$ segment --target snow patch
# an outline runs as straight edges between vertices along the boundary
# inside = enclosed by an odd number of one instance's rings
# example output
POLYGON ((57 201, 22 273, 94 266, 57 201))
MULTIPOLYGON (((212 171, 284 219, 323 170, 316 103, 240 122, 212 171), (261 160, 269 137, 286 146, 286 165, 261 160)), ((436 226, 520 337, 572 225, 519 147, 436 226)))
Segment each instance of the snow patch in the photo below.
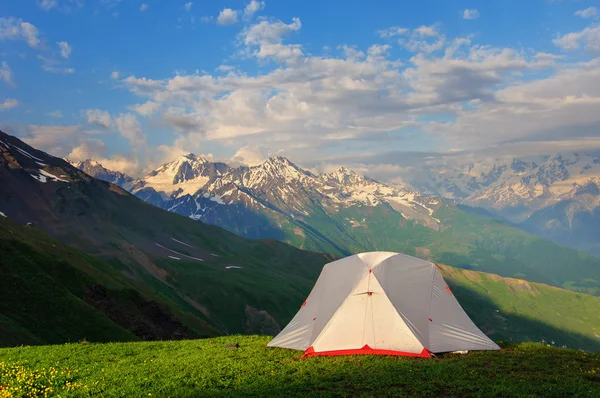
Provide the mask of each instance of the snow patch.
POLYGON ((68 183, 70 182, 70 181, 62 179, 50 173, 49 173, 44 170, 39 170, 40 173, 46 177, 54 180, 57 181, 68 183))
POLYGON ((174 241, 183 245, 187 246, 191 248, 195 248, 194 247, 188 244, 173 238, 170 238, 174 241))
POLYGON ((158 246, 172 253, 176 254, 180 256, 189 258, 195 260, 203 262, 205 260, 198 258, 194 257, 183 254, 167 248, 157 243, 154 243, 158 246))
POLYGON ((181 260, 181 258, 172 256, 169 256, 167 257, 175 260, 181 260))
POLYGON ((19 151, 19 152, 28 157, 34 160, 36 160, 42 162, 43 160, 38 158, 23 150, 16 146, 13 147, 19 151))
POLYGON ((45 167, 48 165, 42 162, 36 161, 37 164, 43 167, 45 167))
POLYGON ((0 216, 7 218, 8 217, 4 214, 6 213, 0 212, 0 216))
POLYGON ((30 176, 39 181, 43 183, 46 183, 47 181, 46 177, 42 175, 38 175, 38 176, 31 174, 30 175, 30 176))
POLYGON ((227 266, 224 268, 229 269, 241 269, 244 267, 236 266, 227 266))

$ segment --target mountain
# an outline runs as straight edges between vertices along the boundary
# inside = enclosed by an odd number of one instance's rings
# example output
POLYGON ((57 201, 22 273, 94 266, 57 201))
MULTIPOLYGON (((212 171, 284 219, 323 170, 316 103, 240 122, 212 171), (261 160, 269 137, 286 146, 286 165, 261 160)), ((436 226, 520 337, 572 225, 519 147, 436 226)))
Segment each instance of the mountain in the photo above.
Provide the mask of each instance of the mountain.
POLYGON ((595 154, 574 153, 565 155, 557 154, 524 159, 510 158, 496 159, 492 158, 479 161, 454 164, 440 164, 429 166, 425 174, 411 182, 419 188, 466 205, 480 207, 489 210, 497 217, 508 220, 521 228, 565 245, 577 248, 600 256, 600 241, 597 237, 600 230, 600 157, 595 154))
MULTIPOLYGON (((116 186, 90 177, 64 161, 30 147, 16 138, 0 133, 0 345, 43 344, 82 340, 95 341, 177 339, 235 333, 274 334, 291 319, 310 290, 324 263, 331 261, 331 256, 303 251, 273 240, 247 240, 221 229, 151 206, 116 186)), ((595 350, 599 347, 598 297, 514 279, 510 279, 439 265, 454 293, 470 316, 495 339, 531 340, 552 339, 561 344, 595 350)), ((334 179, 368 187, 378 183, 344 170, 322 177, 325 185, 334 179)), ((281 179, 317 178, 308 172, 301 173, 290 162, 281 179)), ((259 172, 272 168, 272 163, 289 163, 282 159, 275 159, 261 168, 253 169, 254 177, 268 183, 259 172)), ((556 252, 543 254, 545 260, 566 255, 564 249, 554 245, 556 252)), ((434 214, 443 224, 446 217, 441 206, 434 214)), ((587 263, 581 260, 575 265, 584 269, 587 263)), ((350 191, 332 194, 351 197, 350 191)), ((297 203, 291 199, 286 201, 292 209, 297 203)), ((387 194, 379 191, 370 200, 387 194)), ((423 230, 436 230, 415 223, 423 230)))
POLYGON ((130 338, 177 338, 183 335, 199 336, 234 333, 257 333, 276 330, 292 316, 314 282, 313 277, 332 256, 302 251, 277 241, 260 241, 243 239, 227 231, 168 212, 146 203, 117 186, 91 177, 62 160, 32 148, 16 138, 0 132, 0 228, 6 250, 0 250, 1 273, 0 284, 10 276, 11 287, 0 289, 0 330, 6 330, 6 324, 18 325, 9 330, 28 330, 45 342, 57 342, 59 337, 104 339, 126 335, 130 338), (92 324, 105 329, 103 337, 81 326, 80 332, 51 334, 50 330, 75 330, 71 325, 84 312, 92 324), (162 330, 147 317, 172 317, 184 327, 162 330), (52 304, 49 313, 60 312, 62 317, 43 317, 45 295, 52 304), (149 335, 129 319, 138 317, 147 328, 160 330, 149 335), (69 246, 55 252, 53 244, 45 234, 69 246), (113 316, 114 307, 122 307, 128 310, 113 316), (121 330, 120 334, 110 333, 109 323, 113 330, 121 330), (69 310, 76 303, 81 310, 69 310))
POLYGON ((111 183, 122 187, 123 188, 128 190, 132 188, 135 182, 133 178, 117 171, 112 171, 105 168, 100 164, 94 160, 88 159, 84 161, 72 161, 68 159, 64 159, 76 168, 77 168, 94 177, 111 183))
POLYGON ((232 168, 222 163, 216 163, 191 155, 185 155, 158 168, 137 182, 130 191, 137 196, 161 208, 207 223, 217 225, 244 237, 277 239, 303 249, 342 256, 353 253, 376 250, 398 251, 455 266, 540 282, 594 294, 600 294, 600 259, 572 250, 469 211, 465 211, 435 196, 425 195, 417 191, 388 185, 358 174, 346 168, 341 168, 331 173, 316 175, 281 157, 274 157, 257 166, 232 168))

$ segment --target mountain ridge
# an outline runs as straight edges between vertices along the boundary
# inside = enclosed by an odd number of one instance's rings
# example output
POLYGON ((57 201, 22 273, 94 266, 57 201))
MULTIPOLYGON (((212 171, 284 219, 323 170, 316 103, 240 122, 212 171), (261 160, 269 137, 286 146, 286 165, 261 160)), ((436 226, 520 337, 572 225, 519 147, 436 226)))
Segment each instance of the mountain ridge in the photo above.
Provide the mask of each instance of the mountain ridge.
POLYGON ((433 164, 411 181, 416 187, 462 204, 484 208, 500 219, 506 219, 520 228, 565 245, 589 252, 600 257, 600 242, 597 238, 600 224, 600 155, 593 153, 585 153, 575 152, 525 158, 492 158, 480 161, 459 162, 455 164, 433 164))
MULTIPOLYGON (((496 273, 506 277, 518 277, 596 294, 600 293, 600 266, 591 264, 600 261, 569 250, 471 212, 466 212, 436 196, 424 195, 418 191, 392 186, 358 174, 346 168, 316 175, 297 166, 287 159, 273 156, 258 166, 231 168, 223 163, 218 173, 206 173, 212 163, 202 163, 202 184, 188 186, 188 193, 173 189, 158 192, 151 183, 139 185, 131 191, 137 196, 161 208, 207 223, 217 225, 244 237, 277 239, 303 249, 331 253, 340 256, 366 251, 380 250, 399 251, 427 259, 461 267, 496 273)), ((162 166, 156 170, 171 170, 161 181, 173 181, 178 169, 169 166, 172 162, 162 166)))

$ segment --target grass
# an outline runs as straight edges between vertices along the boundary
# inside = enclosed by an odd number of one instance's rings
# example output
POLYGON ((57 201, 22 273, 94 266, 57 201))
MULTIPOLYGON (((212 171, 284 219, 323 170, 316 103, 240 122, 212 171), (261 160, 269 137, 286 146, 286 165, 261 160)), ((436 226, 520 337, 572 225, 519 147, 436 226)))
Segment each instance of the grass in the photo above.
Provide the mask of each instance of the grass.
MULTIPOLYGON (((208 337, 223 334, 274 334, 291 319, 308 294, 321 269, 319 262, 303 253, 277 242, 258 242, 253 246, 248 246, 243 256, 220 251, 221 256, 200 264, 172 260, 156 259, 155 264, 169 275, 169 286, 148 274, 138 272, 133 280, 121 274, 123 267, 107 263, 64 245, 34 227, 23 226, 6 219, 0 219, 0 346, 57 344, 82 340, 100 342, 208 337), (171 309, 164 314, 171 314, 186 327, 188 332, 182 336, 183 327, 172 328, 172 323, 148 311, 148 302, 161 303, 171 309), (90 300, 90 294, 98 285, 107 291, 107 297, 90 300), (204 314, 181 298, 187 297, 203 307, 204 314), (242 269, 226 270, 222 264, 242 264, 242 269)), ((481 329, 495 339, 513 341, 554 341, 556 345, 600 352, 600 298, 540 284, 504 278, 494 275, 442 266, 443 274, 465 311, 481 329)))
POLYGON ((591 397, 600 396, 600 355, 550 347, 532 343, 506 346, 504 351, 488 352, 471 352, 466 355, 445 355, 430 359, 372 356, 357 356, 299 359, 300 351, 264 347, 271 338, 264 336, 231 336, 221 338, 172 342, 155 342, 92 344, 87 343, 47 346, 0 349, 0 397, 42 396, 81 397, 149 397, 294 396, 442 396, 529 397, 533 396, 564 397, 568 396, 591 397), (33 394, 28 386, 36 383, 41 387, 33 394), (240 348, 226 348, 237 342, 240 348))

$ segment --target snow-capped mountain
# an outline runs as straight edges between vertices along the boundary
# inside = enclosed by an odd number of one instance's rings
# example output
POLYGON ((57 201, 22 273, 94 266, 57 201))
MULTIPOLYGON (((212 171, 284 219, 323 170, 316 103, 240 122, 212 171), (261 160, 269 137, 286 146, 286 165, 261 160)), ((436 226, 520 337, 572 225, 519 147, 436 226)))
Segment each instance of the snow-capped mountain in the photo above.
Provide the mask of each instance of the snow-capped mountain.
POLYGON ((88 159, 84 161, 73 161, 68 159, 64 159, 75 167, 81 170, 87 174, 122 187, 122 188, 129 190, 134 186, 134 179, 118 171, 112 171, 105 168, 99 163, 94 160, 88 159))
MULTIPOLYGON (((436 230, 440 229, 440 223, 433 213, 443 204, 439 198, 423 195, 418 192, 385 184, 360 175, 346 168, 341 168, 331 173, 316 175, 299 167, 284 157, 271 157, 258 166, 233 168, 223 163, 215 163, 189 153, 159 167, 141 179, 133 181, 129 178, 122 178, 116 183, 144 200, 163 208, 194 219, 224 227, 242 235, 255 238, 280 237, 280 229, 291 228, 302 234, 298 225, 308 217, 324 217, 335 223, 346 223, 352 228, 364 225, 363 217, 355 217, 351 214, 341 220, 331 220, 347 209, 384 206, 400 214, 402 218, 436 230)), ((105 168, 88 168, 87 172, 94 176, 112 182, 117 181, 105 168)))
MULTIPOLYGON (((235 168, 187 154, 158 168, 136 182, 130 192, 165 209, 205 223, 213 224, 245 237, 282 240, 299 248, 342 256, 352 253, 377 250, 392 250, 463 267, 480 269, 509 276, 518 276, 558 285, 577 280, 570 288, 595 294, 599 291, 597 282, 589 284, 585 281, 597 278, 596 259, 536 237, 501 223, 463 211, 435 196, 424 195, 416 191, 379 182, 344 168, 323 174, 312 173, 281 157, 273 157, 256 166, 235 168), (585 272, 576 271, 578 279, 565 279, 564 263, 581 264, 585 272), (538 256, 541 250, 548 256, 538 256)), ((277 255, 269 251, 260 251, 259 256, 277 255)))
POLYGON ((598 238, 600 231, 600 157, 594 154, 573 153, 552 155, 523 159, 486 159, 481 161, 450 165, 434 165, 427 170, 427 177, 412 182, 415 186, 448 199, 471 206, 484 208, 503 218, 515 223, 527 230, 562 243, 600 254, 600 242, 598 238))

